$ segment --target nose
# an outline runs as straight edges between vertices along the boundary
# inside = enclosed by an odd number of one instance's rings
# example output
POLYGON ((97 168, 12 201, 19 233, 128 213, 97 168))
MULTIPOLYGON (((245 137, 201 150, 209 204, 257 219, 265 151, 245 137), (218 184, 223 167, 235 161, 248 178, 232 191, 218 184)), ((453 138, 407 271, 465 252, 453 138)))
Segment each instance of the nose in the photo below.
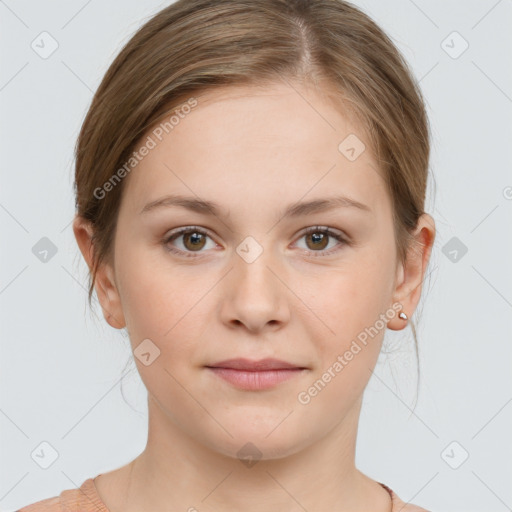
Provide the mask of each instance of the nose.
POLYGON ((224 288, 221 295, 222 301, 221 312, 222 321, 231 328, 242 325, 249 331, 253 333, 259 333, 268 330, 278 330, 290 320, 289 298, 291 293, 285 284, 287 280, 283 267, 265 251, 263 252, 255 261, 249 262, 245 260, 236 253, 233 256, 233 267, 224 281, 224 288))

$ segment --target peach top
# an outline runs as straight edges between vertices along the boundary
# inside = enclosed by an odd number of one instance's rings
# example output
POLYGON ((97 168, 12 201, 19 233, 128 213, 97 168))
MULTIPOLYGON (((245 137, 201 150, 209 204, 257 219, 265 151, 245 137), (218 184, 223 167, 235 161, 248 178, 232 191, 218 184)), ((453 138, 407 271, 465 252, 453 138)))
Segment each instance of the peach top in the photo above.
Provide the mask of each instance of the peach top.
MULTIPOLYGON (((94 478, 89 478, 84 481, 79 489, 71 489, 63 490, 59 496, 48 498, 26 506, 15 512, 109 512, 109 510, 103 502, 98 493, 94 482, 94 478)), ((425 509, 414 505, 405 503, 388 487, 384 484, 379 482, 390 494, 392 501, 392 512, 430 512, 425 509)))

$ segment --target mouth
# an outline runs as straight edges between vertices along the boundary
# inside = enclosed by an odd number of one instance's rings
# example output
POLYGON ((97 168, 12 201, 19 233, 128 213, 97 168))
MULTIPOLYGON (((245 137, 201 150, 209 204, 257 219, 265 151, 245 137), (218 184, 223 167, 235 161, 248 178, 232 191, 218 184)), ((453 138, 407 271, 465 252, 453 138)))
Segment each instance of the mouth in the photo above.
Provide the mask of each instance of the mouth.
POLYGON ((222 361, 205 367, 215 375, 238 388, 246 390, 260 390, 269 389, 274 387, 281 383, 304 373, 309 368, 302 366, 275 359, 266 359, 257 361, 247 359, 239 358, 222 361))

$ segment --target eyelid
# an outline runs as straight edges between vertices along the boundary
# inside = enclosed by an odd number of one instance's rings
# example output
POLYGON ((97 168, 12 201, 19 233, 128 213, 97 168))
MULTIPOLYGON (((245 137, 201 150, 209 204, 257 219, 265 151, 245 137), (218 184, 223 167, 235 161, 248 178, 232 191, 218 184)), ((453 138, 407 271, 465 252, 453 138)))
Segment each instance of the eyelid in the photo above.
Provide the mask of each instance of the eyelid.
POLYGON ((165 239, 169 239, 180 235, 184 233, 191 232, 198 232, 206 235, 213 239, 211 232, 205 228, 199 226, 191 225, 189 226, 184 226, 171 231, 164 236, 165 239))
POLYGON ((348 242, 348 236, 343 231, 327 226, 317 225, 313 225, 315 226, 310 226, 306 228, 302 231, 300 236, 304 236, 305 234, 309 234, 317 232, 327 233, 334 236, 338 236, 348 242))

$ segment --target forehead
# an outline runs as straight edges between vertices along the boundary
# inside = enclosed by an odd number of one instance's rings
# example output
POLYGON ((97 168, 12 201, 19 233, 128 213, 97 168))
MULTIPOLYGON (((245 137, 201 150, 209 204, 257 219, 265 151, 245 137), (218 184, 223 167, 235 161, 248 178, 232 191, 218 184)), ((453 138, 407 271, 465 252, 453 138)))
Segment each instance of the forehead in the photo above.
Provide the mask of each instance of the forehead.
POLYGON ((382 174, 375 161, 367 136, 351 114, 320 89, 284 83, 263 86, 233 86, 210 90, 196 96, 197 105, 179 117, 179 122, 162 130, 167 119, 151 128, 142 139, 143 143, 150 137, 155 145, 141 160, 128 177, 124 192, 133 210, 142 208, 145 203, 167 193, 183 193, 207 197, 215 196, 216 202, 230 204, 235 196, 240 199, 258 199, 260 205, 270 203, 264 196, 289 202, 296 201, 309 191, 312 195, 325 194, 335 188, 364 202, 377 203, 386 201, 382 174), (159 136, 155 136, 155 129, 160 127, 159 136))

